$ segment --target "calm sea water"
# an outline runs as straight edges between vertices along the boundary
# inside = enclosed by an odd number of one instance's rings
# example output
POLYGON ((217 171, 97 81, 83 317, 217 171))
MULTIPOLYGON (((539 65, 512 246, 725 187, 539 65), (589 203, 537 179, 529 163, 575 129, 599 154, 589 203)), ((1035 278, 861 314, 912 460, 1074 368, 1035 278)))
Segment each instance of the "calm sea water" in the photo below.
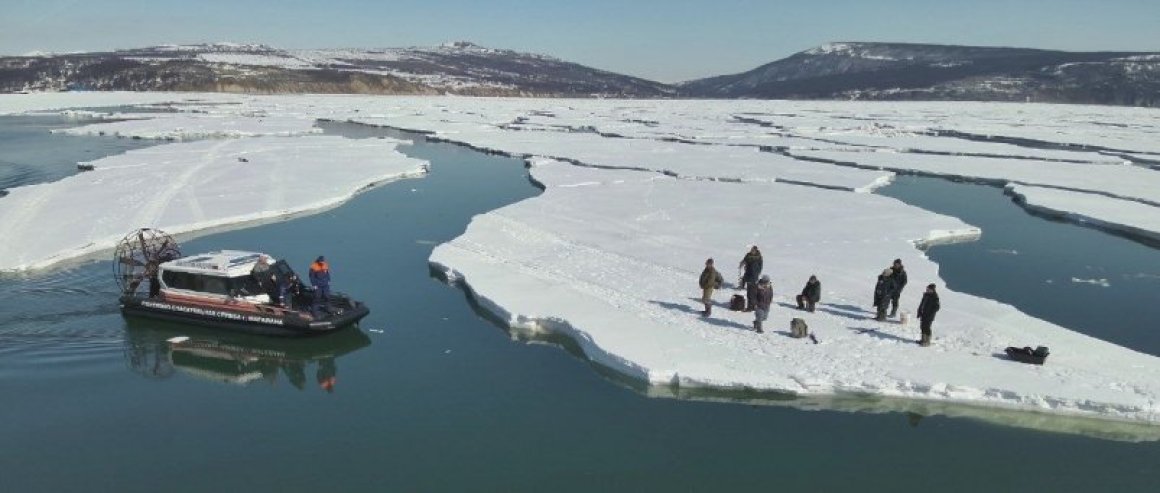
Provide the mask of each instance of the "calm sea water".
MULTIPOLYGON (((300 342, 225 336, 181 326, 124 320, 116 310, 110 262, 100 262, 26 278, 0 280, 0 491, 770 491, 931 491, 1026 490, 1049 491, 1152 491, 1160 477, 1160 444, 1122 442, 994 425, 974 420, 889 413, 837 412, 648 397, 550 344, 526 344, 479 316, 460 290, 431 279, 426 260, 434 245, 459 235, 472 216, 537 194, 520 162, 448 145, 418 144, 406 152, 433 162, 430 177, 385 185, 323 214, 184 241, 186 252, 223 248, 261 249, 285 258, 299 268, 320 253, 332 262, 336 287, 366 301, 373 309, 359 331, 300 342), (170 350, 165 338, 187 335, 200 343, 194 350, 170 350)), ((374 139, 388 131, 333 123, 327 132, 374 139)), ((46 162, 62 146, 43 149, 46 162)), ((953 286, 958 286, 952 268, 943 267, 953 286)))

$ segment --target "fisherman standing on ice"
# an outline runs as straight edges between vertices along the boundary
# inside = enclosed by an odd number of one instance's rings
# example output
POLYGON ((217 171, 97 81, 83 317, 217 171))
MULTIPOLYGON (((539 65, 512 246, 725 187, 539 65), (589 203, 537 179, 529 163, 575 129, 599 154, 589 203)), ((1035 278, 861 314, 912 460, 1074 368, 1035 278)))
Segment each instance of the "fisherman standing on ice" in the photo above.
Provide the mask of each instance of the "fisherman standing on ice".
POLYGON ((311 284, 314 288, 313 303, 311 311, 316 319, 319 315, 319 308, 323 306, 323 302, 328 304, 330 300, 330 272, 328 264, 325 260, 324 256, 319 256, 310 267, 309 277, 311 284))
POLYGON ((772 288, 768 276, 762 276, 756 286, 755 299, 753 299, 755 316, 754 328, 757 333, 763 333, 762 323, 767 320, 772 301, 772 288))
POLYGON ((920 321, 921 338, 919 344, 924 347, 929 346, 931 341, 931 326, 940 307, 939 297, 937 293, 935 284, 928 284, 917 311, 917 316, 920 321))
POLYGON ((873 300, 873 305, 876 309, 875 321, 885 321, 888 306, 895 290, 894 280, 892 276, 894 270, 887 268, 879 275, 874 289, 873 300))
POLYGON ((701 315, 707 317, 711 315, 712 299, 712 295, 715 289, 720 288, 724 281, 722 276, 715 268, 713 258, 708 258, 705 263, 705 268, 700 276, 699 283, 703 293, 701 300, 705 308, 701 315))
POLYGON ((747 295, 746 311, 752 311, 754 308, 754 300, 752 294, 763 269, 763 259, 758 247, 754 245, 750 250, 743 258, 739 264, 742 274, 739 287, 746 289, 747 295))
POLYGON ((888 317, 894 317, 897 313, 900 295, 908 280, 906 271, 900 259, 894 259, 891 269, 894 288, 891 298, 891 308, 888 317))

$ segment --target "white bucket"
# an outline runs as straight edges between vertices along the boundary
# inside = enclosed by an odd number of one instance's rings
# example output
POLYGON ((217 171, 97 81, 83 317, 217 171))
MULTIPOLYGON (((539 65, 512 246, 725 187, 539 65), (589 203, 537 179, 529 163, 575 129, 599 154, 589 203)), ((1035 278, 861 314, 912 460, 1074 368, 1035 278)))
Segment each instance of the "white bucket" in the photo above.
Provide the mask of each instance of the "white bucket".
POLYGON ((910 318, 909 312, 905 311, 900 311, 899 318, 900 324, 904 327, 908 326, 910 318))

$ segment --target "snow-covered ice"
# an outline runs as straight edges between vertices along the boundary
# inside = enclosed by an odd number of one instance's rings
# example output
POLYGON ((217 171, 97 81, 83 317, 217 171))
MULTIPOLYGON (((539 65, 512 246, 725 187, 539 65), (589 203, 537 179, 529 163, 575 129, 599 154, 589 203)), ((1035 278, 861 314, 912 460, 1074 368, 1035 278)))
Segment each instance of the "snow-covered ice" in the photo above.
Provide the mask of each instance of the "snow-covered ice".
MULTIPOLYGON (((1003 184, 1030 209, 1148 239, 1159 234, 1160 170, 1122 162, 1157 157, 1160 118, 1154 110, 1070 105, 963 103, 549 100, 492 98, 122 93, 73 93, 0 96, 0 114, 135 104, 179 107, 183 114, 154 116, 123 135, 203 138, 211 127, 221 136, 270 135, 324 118, 421 131, 451 142, 528 158, 533 179, 545 186, 544 195, 476 217, 464 235, 435 249, 431 261, 474 291, 482 306, 523 331, 568 333, 593 361, 652 384, 650 395, 706 396, 708 388, 759 389, 799 395, 784 405, 860 411, 911 410, 998 420, 1004 423, 1133 439, 1160 438, 1160 360, 1037 320, 1007 305, 947 290, 936 268, 915 245, 967 239, 980 233, 969 225, 866 192, 887 182, 896 171, 1003 184), (698 318, 696 278, 705 257, 714 257, 728 279, 746 244, 761 244, 778 298, 764 336, 746 330, 752 318, 718 309, 709 321, 698 318), (902 307, 913 313, 923 284, 936 282, 944 298, 932 348, 916 347, 917 327, 869 321, 868 306, 874 276, 893 258, 902 258, 911 272, 902 307), (816 314, 803 314, 822 343, 814 345, 778 334, 799 311, 785 307, 811 273, 823 279, 823 303, 816 314), (1048 365, 1019 365, 995 356, 1007 345, 1052 347, 1048 365), (1075 417, 1062 420, 1026 410, 1075 417), (1093 424, 1088 418, 1123 420, 1093 424), (830 164, 790 156, 843 162, 830 164)), ((97 161, 95 170, 54 183, 16 188, 0 200, 0 235, 31 240, 26 247, 0 242, 1 270, 39 266, 107 247, 128 229, 149 225, 178 231, 242 222, 335 204, 369 182, 420 171, 423 163, 398 155, 391 140, 354 141, 333 137, 247 137, 165 145, 97 161), (321 187, 304 171, 320 168, 332 175, 321 187), (147 194, 143 182, 164 186, 147 194)))
POLYGON ((95 170, 54 182, 14 188, 0 203, 0 272, 36 269, 112 248, 125 233, 140 227, 155 227, 177 234, 274 218, 334 207, 370 185, 425 173, 428 163, 402 155, 395 149, 402 141, 387 139, 352 139, 319 136, 291 138, 265 137, 230 140, 213 140, 169 144, 136 150, 94 161, 95 170))
POLYGON ((1050 216, 1067 219, 1080 223, 1129 234, 1131 237, 1148 240, 1160 245, 1160 208, 1134 201, 1113 199, 1103 196, 1058 189, 1021 185, 1007 185, 1006 192, 1016 198, 1027 209, 1050 216))
POLYGON ((271 116, 258 117, 187 114, 150 113, 127 115, 133 118, 122 121, 96 123, 78 127, 57 130, 53 132, 71 135, 101 135, 148 139, 183 140, 202 138, 219 138, 269 136, 289 136, 322 133, 321 129, 315 127, 314 119, 297 117, 271 116))
MULTIPOLYGON (((532 169, 533 178, 547 187, 544 195, 476 217, 464 235, 435 249, 430 261, 453 279, 466 284, 484 307, 515 327, 568 334, 594 362, 656 385, 767 390, 797 394, 870 394, 1160 423, 1160 360, 1035 319, 1010 306, 948 290, 938 278, 937 269, 914 244, 973 236, 978 231, 954 218, 933 214, 884 197, 776 183, 733 183, 681 180, 646 172, 596 170, 540 160, 532 169), (717 309, 711 319, 699 318, 697 278, 705 258, 714 257, 727 278, 736 278, 734 267, 748 244, 760 244, 777 295, 765 335, 750 331, 751 315, 717 309), (897 256, 909 267, 910 283, 901 304, 913 313, 925 283, 939 284, 943 308, 935 324, 935 345, 929 349, 916 346, 917 327, 871 321, 869 302, 875 276, 897 256), (1054 349, 1050 364, 1042 367, 1016 363, 996 356, 1005 346, 1045 345, 1054 349), (798 311, 791 300, 812 273, 823 282, 823 300, 815 314, 798 311), (817 345, 784 336, 790 319, 804 317, 821 342, 817 345)), ((719 303, 732 292, 727 289, 717 295, 719 303)))

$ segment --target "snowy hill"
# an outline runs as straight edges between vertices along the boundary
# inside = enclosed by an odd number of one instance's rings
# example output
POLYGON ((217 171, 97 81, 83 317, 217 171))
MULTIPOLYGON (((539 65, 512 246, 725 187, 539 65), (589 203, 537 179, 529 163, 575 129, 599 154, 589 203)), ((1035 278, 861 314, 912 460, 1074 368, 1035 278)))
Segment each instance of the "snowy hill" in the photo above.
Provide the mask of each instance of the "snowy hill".
POLYGON ((748 72, 690 81, 679 86, 685 94, 698 97, 743 98, 1019 101, 1110 104, 1149 106, 1160 106, 1160 54, 1119 52, 1070 52, 1030 49, 893 43, 850 43, 827 43, 756 68, 748 72))
POLYGON ((248 93, 444 94, 486 96, 659 98, 664 97, 710 98, 918 100, 1022 101, 1160 106, 1160 54, 1124 52, 1069 52, 1029 49, 890 43, 832 42, 742 73, 691 81, 675 86, 587 67, 548 56, 480 46, 469 42, 455 42, 433 47, 285 50, 263 45, 227 43, 159 46, 108 52, 52 54, 39 53, 16 57, 0 57, 0 92, 83 90, 189 91, 248 93))
POLYGON ((592 68, 541 55, 483 47, 467 42, 455 42, 433 47, 350 49, 283 50, 263 45, 226 43, 190 45, 169 45, 95 53, 45 54, 0 58, 0 92, 85 90, 157 90, 274 93, 449 94, 497 96, 574 96, 657 97, 674 95, 676 89, 662 84, 592 68))

